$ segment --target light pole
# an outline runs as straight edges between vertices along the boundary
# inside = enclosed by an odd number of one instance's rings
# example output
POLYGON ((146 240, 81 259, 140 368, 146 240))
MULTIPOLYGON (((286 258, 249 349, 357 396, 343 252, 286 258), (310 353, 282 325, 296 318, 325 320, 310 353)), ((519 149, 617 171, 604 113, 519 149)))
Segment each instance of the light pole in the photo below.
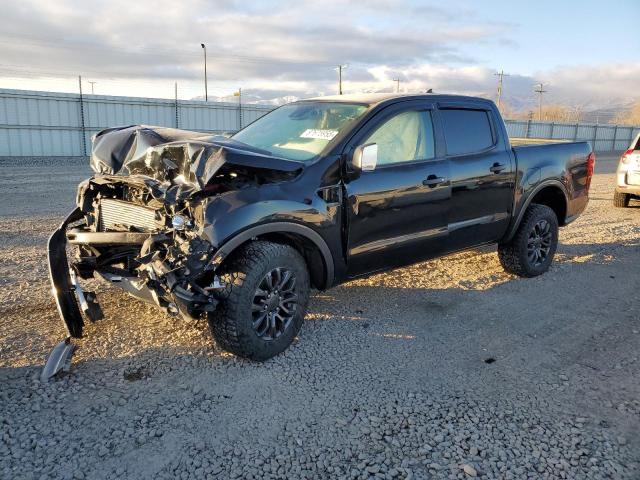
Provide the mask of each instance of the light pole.
POLYGON ((234 96, 238 96, 238 123, 239 127, 238 130, 242 130, 242 92, 241 88, 238 88, 238 92, 234 92, 234 96))
POLYGON ((94 84, 98 82, 94 81, 89 81, 88 83, 92 84, 91 85, 91 93, 93 96, 94 92, 94 84))
POLYGON ((393 81, 396 82, 396 93, 399 93, 400 89, 400 79, 398 78, 394 78, 393 81))
POLYGON ((205 96, 205 101, 208 101, 207 79, 207 62, 206 47, 204 43, 201 43, 201 46, 204 51, 204 76, 205 96))
POLYGON ((534 89, 534 92, 539 94, 538 117, 538 120, 541 121, 542 119, 542 94, 547 92, 543 88, 543 83, 540 83, 536 85, 537 89, 534 89))
POLYGON ((338 72, 338 91, 339 95, 343 95, 342 84, 342 70, 346 68, 347 68, 348 64, 340 64, 336 69, 338 72))

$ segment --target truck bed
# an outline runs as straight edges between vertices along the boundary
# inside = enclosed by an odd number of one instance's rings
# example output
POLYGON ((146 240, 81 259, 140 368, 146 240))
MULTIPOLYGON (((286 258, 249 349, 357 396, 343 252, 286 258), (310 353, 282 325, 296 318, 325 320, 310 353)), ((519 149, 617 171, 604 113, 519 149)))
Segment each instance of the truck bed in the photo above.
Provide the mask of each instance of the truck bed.
POLYGON ((568 223, 576 217, 585 209, 588 202, 589 175, 589 168, 593 169, 593 164, 589 161, 590 157, 595 160, 590 144, 586 142, 558 142, 545 144, 512 146, 512 150, 516 159, 518 171, 518 177, 517 182, 521 187, 522 192, 520 197, 516 191, 516 212, 520 211, 527 198, 526 192, 534 190, 542 182, 557 182, 563 186, 567 196, 567 208, 566 215, 560 221, 560 225, 568 223))

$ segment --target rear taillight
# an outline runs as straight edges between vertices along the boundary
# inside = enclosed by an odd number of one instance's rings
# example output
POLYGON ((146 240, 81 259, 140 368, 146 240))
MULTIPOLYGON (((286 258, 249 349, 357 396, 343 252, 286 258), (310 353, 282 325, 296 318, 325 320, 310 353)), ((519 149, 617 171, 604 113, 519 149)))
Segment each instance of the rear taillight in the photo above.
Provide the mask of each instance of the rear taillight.
POLYGON ((629 156, 635 151, 633 149, 629 149, 623 153, 620 159, 620 161, 623 165, 624 164, 628 163, 629 160, 629 156))
POLYGON ((594 171, 596 158, 595 153, 592 152, 588 155, 587 160, 587 174, 590 178, 593 175, 594 171))
POLYGON ((586 173, 587 177, 586 182, 586 186, 587 190, 589 189, 590 185, 591 179, 594 173, 596 157, 594 152, 592 152, 588 155, 586 165, 586 173))

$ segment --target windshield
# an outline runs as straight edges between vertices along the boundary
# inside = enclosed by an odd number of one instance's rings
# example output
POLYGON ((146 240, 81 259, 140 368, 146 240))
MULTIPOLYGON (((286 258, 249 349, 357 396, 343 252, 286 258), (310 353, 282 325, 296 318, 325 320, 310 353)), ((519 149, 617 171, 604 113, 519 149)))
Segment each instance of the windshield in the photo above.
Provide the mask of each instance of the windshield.
POLYGON ((362 115, 367 109, 366 105, 339 103, 320 102, 316 103, 301 103, 285 105, 267 114, 234 135, 233 139, 251 146, 268 151, 274 155, 293 160, 302 161, 307 161, 317 156, 342 129, 362 115))

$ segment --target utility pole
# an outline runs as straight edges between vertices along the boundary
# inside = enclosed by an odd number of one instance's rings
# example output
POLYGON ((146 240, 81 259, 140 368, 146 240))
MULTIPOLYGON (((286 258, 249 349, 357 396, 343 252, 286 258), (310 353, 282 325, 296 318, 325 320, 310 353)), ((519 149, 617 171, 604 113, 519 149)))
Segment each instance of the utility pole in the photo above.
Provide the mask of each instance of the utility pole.
POLYGON ((400 89, 400 79, 398 78, 396 78, 392 80, 395 82, 396 82, 396 93, 399 93, 400 89))
POLYGON ((205 96, 205 102, 209 101, 208 100, 207 79, 207 62, 206 47, 204 43, 201 43, 201 46, 204 51, 204 76, 205 96))
POLYGON ((88 83, 92 84, 91 85, 91 93, 93 96, 94 92, 94 84, 98 82, 94 81, 89 81, 88 83))
POLYGON ((499 77, 499 80, 497 92, 497 106, 499 110, 501 105, 501 100, 503 89, 503 79, 505 76, 509 76, 511 75, 505 73, 502 69, 499 73, 494 73, 494 75, 499 77))
POLYGON ((540 83, 536 85, 537 89, 534 89, 534 92, 539 94, 538 117, 538 120, 541 121, 542 119, 542 94, 547 92, 543 88, 543 83, 540 83))
POLYGON ((338 94, 341 95, 343 94, 342 85, 342 70, 346 68, 347 68, 348 64, 340 64, 336 69, 338 72, 338 94))

